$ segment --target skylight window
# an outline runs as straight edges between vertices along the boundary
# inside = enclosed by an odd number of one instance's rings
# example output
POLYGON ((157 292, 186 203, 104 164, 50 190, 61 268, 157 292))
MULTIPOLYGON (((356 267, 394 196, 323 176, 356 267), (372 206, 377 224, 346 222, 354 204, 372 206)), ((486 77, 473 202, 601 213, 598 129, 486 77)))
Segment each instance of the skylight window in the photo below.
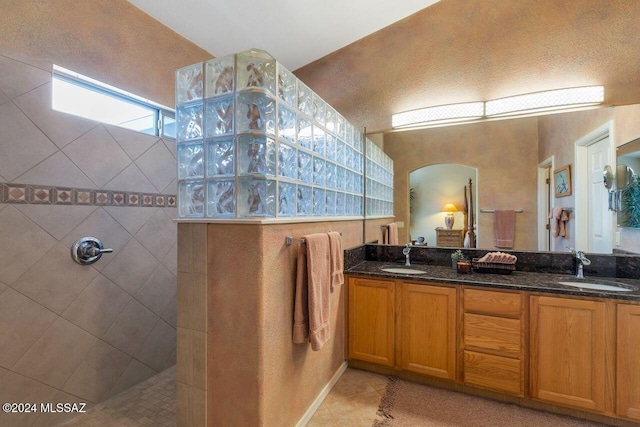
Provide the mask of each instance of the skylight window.
POLYGON ((52 107, 55 110, 89 119, 122 127, 152 135, 163 137, 175 138, 175 112, 168 108, 106 84, 54 65, 52 107))

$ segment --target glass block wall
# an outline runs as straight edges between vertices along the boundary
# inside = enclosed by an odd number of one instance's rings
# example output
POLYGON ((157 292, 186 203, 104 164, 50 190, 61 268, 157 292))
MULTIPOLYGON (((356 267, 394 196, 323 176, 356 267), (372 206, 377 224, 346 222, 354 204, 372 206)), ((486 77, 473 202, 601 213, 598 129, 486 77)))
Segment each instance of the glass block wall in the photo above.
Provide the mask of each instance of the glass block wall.
POLYGON ((393 215, 393 161, 378 146, 368 139, 366 141, 366 216, 388 216, 393 215))
POLYGON ((260 50, 250 50, 179 69, 176 73, 176 110, 178 157, 178 202, 180 218, 215 218, 219 219, 363 216, 363 134, 267 53, 260 50))

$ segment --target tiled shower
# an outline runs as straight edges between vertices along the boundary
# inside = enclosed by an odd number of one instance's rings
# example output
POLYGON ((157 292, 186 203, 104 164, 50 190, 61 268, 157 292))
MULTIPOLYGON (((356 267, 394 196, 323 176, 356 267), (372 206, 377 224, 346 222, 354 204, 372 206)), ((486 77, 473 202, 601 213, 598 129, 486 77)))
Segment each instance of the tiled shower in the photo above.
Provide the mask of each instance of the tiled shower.
MULTIPOLYGON (((15 59, 0 52, 0 384, 0 402, 87 402, 89 407, 174 365, 176 357, 176 228, 172 218, 176 218, 176 159, 175 142, 51 111, 51 65, 39 60, 15 59), (83 236, 95 236, 114 252, 105 255, 95 264, 82 266, 73 262, 70 255, 70 245, 83 236)), ((0 425, 52 425, 63 420, 66 414, 0 414, 0 425)))

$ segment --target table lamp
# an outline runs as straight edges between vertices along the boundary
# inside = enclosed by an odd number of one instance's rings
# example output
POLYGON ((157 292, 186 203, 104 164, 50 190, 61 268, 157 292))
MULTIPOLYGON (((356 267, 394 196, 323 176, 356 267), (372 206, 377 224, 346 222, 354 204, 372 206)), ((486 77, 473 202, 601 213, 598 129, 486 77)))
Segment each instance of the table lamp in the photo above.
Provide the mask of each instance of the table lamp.
POLYGON ((442 207, 441 211, 443 212, 447 212, 447 215, 445 217, 445 224, 447 229, 452 229, 454 222, 454 216, 453 212, 457 212, 458 210, 454 204, 448 203, 442 207))

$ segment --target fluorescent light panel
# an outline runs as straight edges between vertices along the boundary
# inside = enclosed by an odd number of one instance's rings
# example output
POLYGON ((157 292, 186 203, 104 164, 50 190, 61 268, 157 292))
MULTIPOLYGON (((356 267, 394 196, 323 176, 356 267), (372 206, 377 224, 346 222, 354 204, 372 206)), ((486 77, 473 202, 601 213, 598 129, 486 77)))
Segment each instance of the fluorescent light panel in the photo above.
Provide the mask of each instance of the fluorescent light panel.
POLYGON ((449 123, 505 116, 530 114, 540 112, 582 107, 604 103, 604 86, 588 86, 582 87, 562 89, 539 92, 502 98, 485 102, 476 102, 453 104, 431 107, 409 111, 392 115, 392 128, 403 127, 449 123))
POLYGON ((392 115, 392 127, 399 127, 417 125, 425 123, 434 124, 438 123, 453 122, 463 120, 469 120, 481 118, 484 114, 484 102, 472 102, 470 103, 463 103, 446 105, 431 107, 409 111, 392 115))
POLYGON ((486 117, 521 114, 525 114, 567 108, 573 108, 592 105, 604 102, 604 90, 603 86, 589 86, 546 91, 502 98, 485 102, 486 117))

